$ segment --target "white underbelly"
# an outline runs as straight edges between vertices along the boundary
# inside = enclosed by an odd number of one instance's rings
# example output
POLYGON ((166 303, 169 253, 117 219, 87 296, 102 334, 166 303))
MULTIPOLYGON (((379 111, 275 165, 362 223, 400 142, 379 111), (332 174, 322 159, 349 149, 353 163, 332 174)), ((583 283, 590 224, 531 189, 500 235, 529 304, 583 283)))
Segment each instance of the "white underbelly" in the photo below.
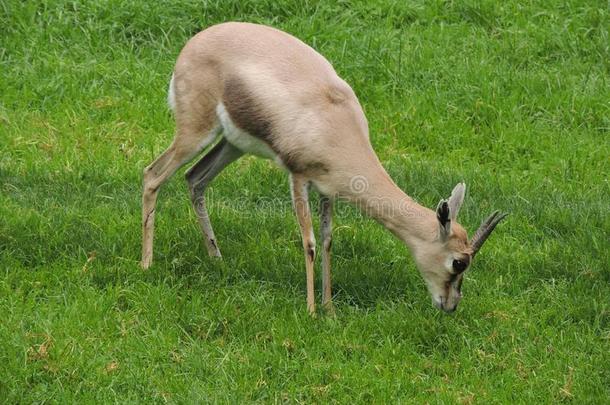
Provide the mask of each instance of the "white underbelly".
POLYGON ((268 144, 254 136, 242 130, 235 125, 225 107, 222 103, 219 103, 216 109, 217 115, 220 121, 223 130, 223 134, 227 141, 243 152, 251 154, 268 159, 273 160, 281 166, 284 166, 279 157, 269 146, 268 144))

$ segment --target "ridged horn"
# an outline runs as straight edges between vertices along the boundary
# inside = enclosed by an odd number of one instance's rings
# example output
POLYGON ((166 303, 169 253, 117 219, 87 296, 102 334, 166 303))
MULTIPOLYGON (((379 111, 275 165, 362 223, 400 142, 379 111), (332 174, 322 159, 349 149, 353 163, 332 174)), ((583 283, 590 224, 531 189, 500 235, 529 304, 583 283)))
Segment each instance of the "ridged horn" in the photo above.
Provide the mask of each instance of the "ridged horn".
POLYGON ((494 211, 480 226, 474 234, 471 240, 472 255, 473 258, 493 231, 497 224, 503 220, 508 214, 502 214, 498 211, 494 211))

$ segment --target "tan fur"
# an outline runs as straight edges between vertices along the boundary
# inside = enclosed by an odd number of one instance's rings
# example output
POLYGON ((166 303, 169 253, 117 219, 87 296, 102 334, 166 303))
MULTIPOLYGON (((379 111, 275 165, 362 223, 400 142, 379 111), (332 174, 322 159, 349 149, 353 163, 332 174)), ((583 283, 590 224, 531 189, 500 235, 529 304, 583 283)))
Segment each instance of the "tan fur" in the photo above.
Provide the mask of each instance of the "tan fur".
MULTIPOLYGON (((180 53, 174 71, 173 100, 175 104, 176 136, 170 148, 145 170, 145 182, 143 200, 143 267, 148 267, 152 260, 152 239, 155 201, 159 186, 177 170, 215 140, 220 123, 216 113, 217 107, 221 102, 237 127, 267 144, 292 175, 293 201, 303 236, 307 273, 308 309, 313 313, 313 259, 314 249, 310 214, 304 185, 311 183, 324 195, 348 200, 376 219, 407 244, 413 254, 434 299, 444 309, 453 310, 458 300, 445 288, 452 271, 446 265, 448 258, 470 255, 466 232, 456 223, 452 223, 452 233, 448 241, 439 240, 439 225, 434 211, 419 205, 398 188, 384 170, 370 144, 367 121, 357 98, 350 86, 338 76, 328 61, 309 46, 288 34, 269 27, 245 23, 226 23, 211 27, 193 37, 180 53), (366 187, 362 190, 356 190, 351 182, 358 177, 365 179, 366 187)), ((330 229, 324 235, 324 303, 330 305, 330 229)), ((219 255, 203 202, 195 209, 207 218, 202 227, 208 238, 210 254, 219 255)), ((454 200, 452 207, 457 214, 461 201, 454 200)), ((330 225, 330 209, 326 219, 330 225)), ((199 196, 193 195, 194 204, 199 196)))

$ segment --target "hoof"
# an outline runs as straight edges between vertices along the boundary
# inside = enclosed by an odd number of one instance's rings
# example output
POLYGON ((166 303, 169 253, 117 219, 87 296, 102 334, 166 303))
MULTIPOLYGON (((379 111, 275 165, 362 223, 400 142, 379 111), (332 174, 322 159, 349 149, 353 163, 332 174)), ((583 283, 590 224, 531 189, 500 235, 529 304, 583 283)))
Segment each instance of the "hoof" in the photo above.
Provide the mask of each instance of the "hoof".
POLYGON ((324 311, 326 316, 332 318, 336 318, 336 313, 334 305, 332 303, 328 303, 323 305, 324 311))
POLYGON ((144 258, 140 263, 140 267, 144 270, 146 270, 150 267, 152 262, 151 258, 144 258))

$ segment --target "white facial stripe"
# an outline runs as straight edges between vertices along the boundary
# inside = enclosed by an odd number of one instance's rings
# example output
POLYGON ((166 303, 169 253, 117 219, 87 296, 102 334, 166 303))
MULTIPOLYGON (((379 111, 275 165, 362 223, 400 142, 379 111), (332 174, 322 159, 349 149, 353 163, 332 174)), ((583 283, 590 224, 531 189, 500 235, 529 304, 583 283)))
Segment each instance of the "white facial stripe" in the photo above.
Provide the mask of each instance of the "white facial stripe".
POLYGON ((452 270, 453 262, 454 259, 452 255, 448 255, 445 261, 445 268, 450 271, 452 270))

